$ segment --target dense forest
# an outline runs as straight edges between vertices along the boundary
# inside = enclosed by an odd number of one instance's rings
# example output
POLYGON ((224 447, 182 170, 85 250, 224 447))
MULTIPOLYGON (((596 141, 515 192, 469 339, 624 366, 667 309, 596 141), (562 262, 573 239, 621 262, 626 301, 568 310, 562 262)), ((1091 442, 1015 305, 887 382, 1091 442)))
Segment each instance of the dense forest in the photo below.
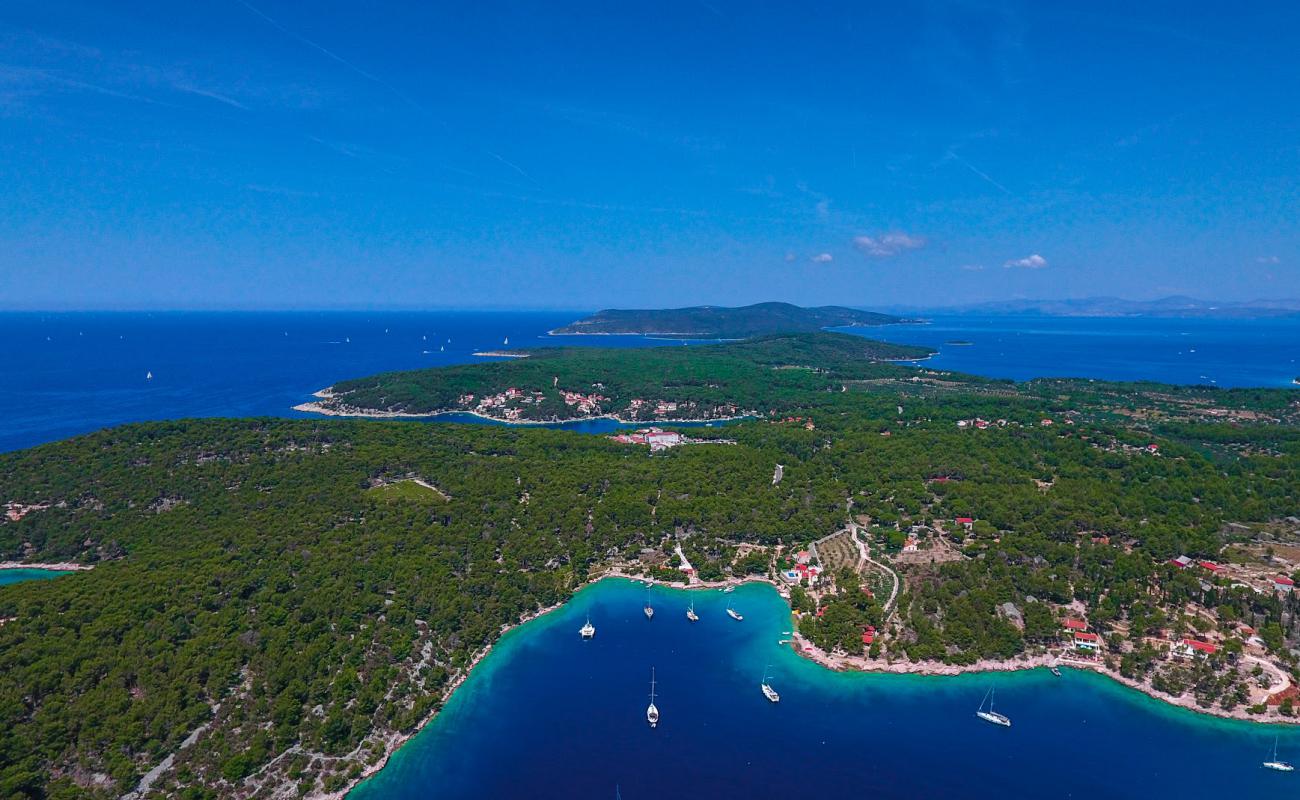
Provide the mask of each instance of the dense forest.
POLYGON ((490 415, 501 417, 507 409, 517 409, 524 420, 563 420, 585 415, 577 405, 566 404, 562 391, 601 396, 596 408, 586 413, 611 413, 626 419, 653 419, 656 402, 671 401, 679 407, 671 416, 703 419, 774 411, 811 392, 843 389, 842 380, 905 374, 902 369, 878 361, 926 357, 931 351, 924 348, 889 344, 852 336, 832 334, 780 334, 724 345, 686 346, 611 351, 588 348, 540 348, 518 352, 526 358, 445 368, 386 373, 337 383, 323 406, 334 411, 423 413, 474 408, 481 399, 514 388, 522 393, 492 409, 490 415))
MULTIPOLYGON (((859 518, 889 550, 910 525, 970 516, 977 520, 957 559, 908 580, 893 624, 900 657, 958 662, 1015 654, 1057 631, 1060 606, 1078 601, 1094 619, 1155 629, 1163 606, 1206 597, 1204 588, 1166 563, 1175 554, 1212 558, 1234 539, 1226 524, 1264 522, 1294 515, 1300 490, 1300 434, 1295 393, 1055 381, 1019 385, 872 362, 874 343, 848 336, 812 333, 707 347, 606 351, 549 351, 535 358, 360 380, 338 388, 437 407, 444 393, 499 391, 512 384, 603 383, 607 392, 651 395, 656 386, 757 412, 763 417, 691 434, 735 440, 735 446, 680 446, 659 454, 599 437, 541 429, 353 420, 186 420, 125 426, 0 457, 0 500, 39 508, 0 526, 0 560, 92 562, 90 572, 0 588, 0 797, 118 797, 195 731, 201 732, 148 792, 155 797, 236 797, 287 787, 306 794, 339 789, 382 754, 386 737, 420 725, 470 658, 525 614, 563 599, 592 573, 679 541, 703 574, 769 573, 767 557, 736 554, 740 544, 801 546, 859 518), (1009 626, 995 610, 1009 601, 1024 609, 1025 627, 1009 626)), ((878 595, 849 590, 827 604, 816 636, 828 647, 860 645, 861 625, 885 625, 878 595)), ((1266 631, 1281 659, 1295 640, 1294 602, 1217 590, 1212 603, 1266 631)), ((791 603, 813 610, 798 591, 791 603)))

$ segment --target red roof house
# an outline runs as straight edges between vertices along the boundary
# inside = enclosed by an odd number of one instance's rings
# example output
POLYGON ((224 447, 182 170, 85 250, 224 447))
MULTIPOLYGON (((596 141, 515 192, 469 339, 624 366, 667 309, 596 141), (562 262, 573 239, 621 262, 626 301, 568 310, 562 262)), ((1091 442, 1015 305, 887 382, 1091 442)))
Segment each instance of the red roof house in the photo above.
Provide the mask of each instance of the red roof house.
POLYGON ((1081 620, 1073 619, 1067 619, 1063 621, 1063 628, 1074 631, 1084 631, 1088 628, 1087 623, 1081 620))

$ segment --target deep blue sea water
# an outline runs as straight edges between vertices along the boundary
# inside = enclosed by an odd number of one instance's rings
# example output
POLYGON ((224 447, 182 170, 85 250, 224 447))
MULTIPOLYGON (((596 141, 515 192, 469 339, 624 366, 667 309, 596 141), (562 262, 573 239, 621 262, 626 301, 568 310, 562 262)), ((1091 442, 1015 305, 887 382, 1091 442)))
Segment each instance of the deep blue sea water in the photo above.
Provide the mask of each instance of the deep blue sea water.
MULTIPOLYGON (((0 361, 6 368, 0 388, 0 451, 21 448, 125 422, 194 416, 301 415, 289 409, 337 380, 379 372, 477 361, 474 352, 511 346, 566 345, 624 347, 670 346, 674 343, 637 337, 549 337, 545 332, 581 316, 583 312, 443 312, 395 313, 302 312, 298 313, 0 313, 0 361)), ((1070 376, 1246 386, 1285 386, 1300 373, 1300 319, 1251 321, 1175 320, 965 316, 934 318, 932 324, 860 329, 853 332, 899 342, 928 344, 941 350, 927 365, 999 377, 1070 376), (971 347, 944 344, 954 338, 972 341, 971 347)), ((604 433, 616 426, 607 421, 588 421, 565 427, 604 433)))
MULTIPOLYGON (((0 361, 6 368, 0 388, 0 451, 21 448, 125 422, 207 416, 306 416, 290 409, 310 398, 311 393, 340 380, 389 370, 410 369, 486 360, 472 353, 502 349, 507 337, 511 347, 558 345, 644 347, 665 344, 640 337, 549 337, 545 332, 582 316, 582 312, 536 312, 306 313, 0 313, 0 361)), ((602 433, 616 426, 611 422, 590 421, 566 426, 602 433)))
POLYGON ((655 588, 653 622, 641 615, 646 590, 632 581, 608 580, 586 588, 561 610, 512 631, 483 661, 436 719, 395 754, 388 766, 349 795, 352 800, 511 798, 613 798, 617 789, 626 800, 672 796, 784 800, 793 795, 889 798, 1064 798, 1263 797, 1297 791, 1297 779, 1260 768, 1279 732, 1282 757, 1300 760, 1300 731, 1209 718, 1159 703, 1093 674, 1068 670, 1058 679, 1046 671, 946 678, 833 673, 807 661, 777 642, 790 623, 788 606, 768 585, 748 585, 728 596, 714 590, 694 593, 701 620, 693 625, 684 616, 690 593, 655 588), (973 716, 984 694, 996 686, 997 708, 1013 719, 1012 729, 995 728, 973 716), (661 723, 651 731, 644 717, 652 665, 656 673, 661 723), (759 682, 767 665, 782 702, 772 705, 760 694, 759 682), (582 642, 577 631, 589 614, 597 629, 595 640, 582 642), (724 614, 728 597, 746 618, 738 624, 724 614))
POLYGON ((868 329, 847 329, 851 333, 898 343, 926 345, 940 352, 924 362, 926 366, 1020 381, 1040 377, 1077 377, 1130 381, 1147 380, 1178 384, 1200 384, 1227 387, 1289 387, 1300 372, 1300 317, 1248 320, 949 315, 930 317, 927 324, 894 325, 868 329), (953 341, 967 341, 968 345, 948 344, 953 341))

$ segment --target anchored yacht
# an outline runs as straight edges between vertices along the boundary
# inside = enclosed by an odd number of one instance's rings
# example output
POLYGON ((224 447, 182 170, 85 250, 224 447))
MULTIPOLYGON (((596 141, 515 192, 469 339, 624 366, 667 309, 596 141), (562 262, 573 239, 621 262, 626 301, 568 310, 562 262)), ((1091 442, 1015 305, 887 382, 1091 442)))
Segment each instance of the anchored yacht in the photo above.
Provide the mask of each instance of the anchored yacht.
POLYGON ((588 617, 586 622, 580 629, 580 634, 583 639, 592 639, 595 634, 595 628, 588 617))
POLYGON ((772 703, 780 703, 780 696, 774 688, 768 682, 767 671, 766 667, 761 684, 761 689, 765 697, 772 703))
POLYGON ((646 715, 647 720, 651 728, 656 728, 660 715, 658 710, 654 702, 655 696, 655 685, 654 668, 652 667, 651 689, 650 692, 650 702, 647 708, 646 715))
POLYGON ((1011 720, 1006 716, 993 710, 993 689, 990 689, 981 703, 976 715, 982 719, 993 724, 1005 727, 1011 727, 1011 720), (984 708, 987 702, 987 710, 984 708))
POLYGON ((1277 771, 1286 772, 1290 772, 1294 771, 1294 767, 1289 763, 1278 759, 1277 752, 1277 738, 1276 736, 1271 760, 1263 762, 1263 767, 1277 771))

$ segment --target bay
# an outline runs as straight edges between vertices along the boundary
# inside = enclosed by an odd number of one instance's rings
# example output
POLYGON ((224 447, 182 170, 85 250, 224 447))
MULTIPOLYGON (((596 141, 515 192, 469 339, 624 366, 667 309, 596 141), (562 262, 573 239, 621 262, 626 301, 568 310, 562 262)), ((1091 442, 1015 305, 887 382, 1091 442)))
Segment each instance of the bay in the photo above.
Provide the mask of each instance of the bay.
POLYGON ((751 583, 728 595, 716 591, 651 590, 656 616, 648 622, 641 611, 647 592, 639 583, 611 578, 584 588, 565 607, 508 633, 433 721, 395 754, 386 767, 349 794, 352 800, 509 797, 552 798, 651 798, 677 792, 712 798, 780 799, 796 793, 893 798, 1117 798, 1255 796, 1295 790, 1295 777, 1262 769, 1277 734, 1283 758, 1300 753, 1300 731, 1213 718, 1168 706, 1092 673, 1068 670, 1058 679, 1045 670, 947 677, 838 673, 821 668, 778 643, 790 623, 789 607, 770 586, 751 583), (1010 730, 991 726, 973 714, 989 688, 996 688, 997 708, 1014 720, 1010 730), (655 668, 660 725, 650 730, 645 720, 651 666, 655 668), (768 703, 758 685, 770 664, 769 680, 781 694, 781 703, 768 703), (589 616, 598 631, 593 641, 582 641, 577 630, 589 616), (746 619, 737 623, 724 613, 729 599, 746 619), (684 616, 692 597, 701 620, 693 625, 684 616))

